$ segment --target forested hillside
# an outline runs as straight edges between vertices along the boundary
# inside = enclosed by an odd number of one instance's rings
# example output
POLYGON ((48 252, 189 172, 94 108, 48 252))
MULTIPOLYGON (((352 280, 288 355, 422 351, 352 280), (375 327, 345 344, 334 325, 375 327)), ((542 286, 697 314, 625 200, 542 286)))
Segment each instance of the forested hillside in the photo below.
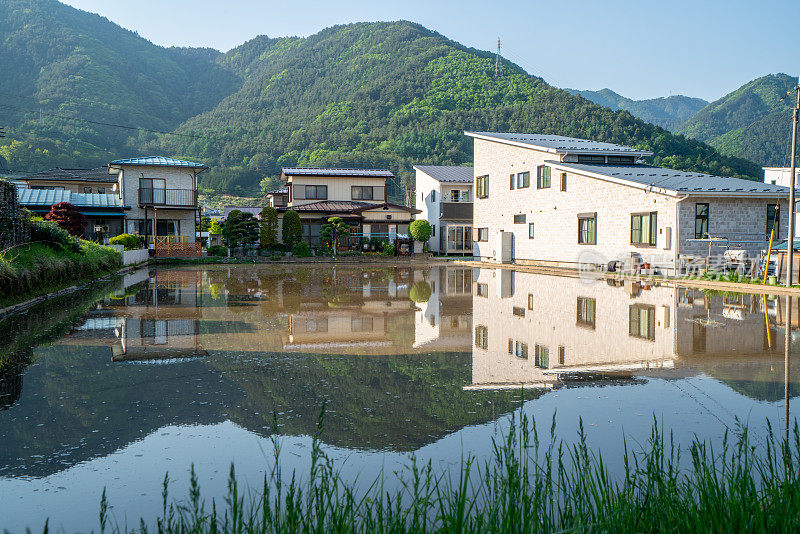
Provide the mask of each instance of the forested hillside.
POLYGON ((91 165, 106 162, 109 158, 148 153, 161 153, 204 161, 213 168, 202 176, 202 186, 221 192, 244 193, 256 191, 262 178, 276 176, 282 164, 385 166, 395 169, 408 186, 413 163, 462 164, 471 161, 472 147, 463 130, 493 130, 553 133, 623 143, 655 151, 654 164, 757 179, 760 169, 746 160, 724 157, 707 145, 677 136, 622 111, 615 112, 552 86, 506 61, 502 78, 494 79, 494 54, 465 47, 412 22, 359 23, 329 28, 307 38, 255 38, 224 54, 212 50, 170 49, 157 46, 104 19, 49 0, 0 0, 0 68, 14 74, 0 79, 0 89, 5 95, 0 106, 0 123, 10 128, 0 152, 12 169, 31 170, 53 166, 91 165), (130 130, 107 124, 135 127, 130 130))
POLYGON ((794 102, 792 98, 784 98, 789 90, 797 83, 797 78, 784 74, 774 74, 765 76, 752 81, 709 105, 679 128, 678 132, 710 144, 726 155, 741 157, 765 166, 787 166, 791 141, 791 112, 794 102))
POLYGON ((623 96, 610 89, 606 88, 598 91, 586 90, 564 89, 573 94, 577 94, 599 105, 608 107, 614 110, 626 110, 636 117, 671 131, 682 124, 708 104, 706 100, 680 95, 674 95, 667 97, 639 100, 634 100, 623 96))
POLYGON ((221 52, 208 49, 184 49, 159 47, 102 17, 77 10, 53 0, 0 0, 0 125, 7 128, 6 145, 0 151, 13 169, 34 170, 58 165, 63 167, 98 164, 118 155, 136 153, 138 130, 106 126, 116 124, 170 131, 186 119, 212 107, 239 85, 236 75, 215 62, 221 52))

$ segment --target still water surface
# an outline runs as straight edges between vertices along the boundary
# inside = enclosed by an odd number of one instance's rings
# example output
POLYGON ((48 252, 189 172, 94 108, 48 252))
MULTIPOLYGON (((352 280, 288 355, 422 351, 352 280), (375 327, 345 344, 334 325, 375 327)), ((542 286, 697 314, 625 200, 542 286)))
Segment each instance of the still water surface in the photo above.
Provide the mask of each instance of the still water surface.
POLYGON ((20 533, 28 526, 39 530, 48 516, 51 526, 69 532, 95 530, 101 492, 106 486, 115 521, 135 526, 140 516, 152 518, 161 510, 160 483, 169 471, 174 497, 185 496, 190 466, 194 464, 206 498, 223 496, 231 461, 243 481, 258 487, 272 458, 273 411, 277 412, 284 470, 307 470, 312 435, 323 403, 327 409, 322 440, 347 477, 365 484, 408 463, 411 453, 445 470, 458 465, 463 451, 488 458, 492 440, 506 429, 511 415, 523 411, 547 431, 554 416, 562 439, 572 440, 582 419, 591 446, 605 454, 612 470, 620 468, 619 450, 624 434, 630 442, 645 443, 655 419, 685 444, 695 436, 712 442, 744 423, 762 440, 769 420, 778 436, 783 433, 786 406, 794 419, 798 380, 785 374, 784 341, 788 310, 797 324, 797 301, 739 294, 714 295, 670 286, 621 285, 499 270, 452 267, 409 268, 239 266, 142 270, 87 294, 72 296, 0 324, 0 352, 11 362, 0 370, 0 528, 20 533))

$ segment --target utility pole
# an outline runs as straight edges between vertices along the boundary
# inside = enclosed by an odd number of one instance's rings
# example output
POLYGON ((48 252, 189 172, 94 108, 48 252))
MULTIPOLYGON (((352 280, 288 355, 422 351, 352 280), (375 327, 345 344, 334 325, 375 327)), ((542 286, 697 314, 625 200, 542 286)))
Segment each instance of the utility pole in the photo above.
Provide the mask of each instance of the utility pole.
POLYGON ((498 78, 502 77, 502 71, 501 48, 501 43, 500 38, 498 38, 497 45, 496 59, 494 77, 498 78))
POLYGON ((789 201, 788 242, 787 251, 788 253, 787 266, 786 287, 792 287, 795 226, 795 210, 796 168, 796 142, 798 126, 798 115, 800 112, 800 77, 798 77, 798 84, 788 94, 795 93, 796 97, 796 104, 793 112, 792 135, 791 157, 790 170, 790 190, 789 201))

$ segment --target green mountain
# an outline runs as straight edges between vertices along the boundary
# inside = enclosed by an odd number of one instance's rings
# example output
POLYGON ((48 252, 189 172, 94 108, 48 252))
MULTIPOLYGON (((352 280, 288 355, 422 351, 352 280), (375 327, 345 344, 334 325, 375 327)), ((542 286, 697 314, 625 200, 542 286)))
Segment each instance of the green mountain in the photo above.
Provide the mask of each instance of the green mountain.
POLYGON ((598 91, 586 90, 564 89, 572 94, 577 94, 599 105, 611 108, 613 110, 626 110, 636 117, 653 124, 672 131, 706 106, 708 102, 703 99, 677 95, 652 99, 633 100, 618 94, 610 89, 606 88, 598 91))
POLYGON ((679 128, 677 132, 709 144, 725 155, 744 158, 765 166, 787 166, 791 142, 791 109, 794 104, 791 98, 782 99, 797 82, 797 78, 780 73, 762 77, 752 81, 707 106, 679 128))
MULTIPOLYGON (((0 123, 10 127, 0 153, 12 169, 33 170, 44 167, 100 164, 112 157, 159 152, 208 162, 213 168, 202 176, 202 186, 221 192, 242 193, 255 191, 263 177, 276 177, 282 164, 389 166, 399 173, 402 188, 410 187, 412 163, 461 164, 471 161, 472 147, 463 130, 536 131, 623 143, 654 151, 653 164, 720 174, 758 178, 761 169, 744 159, 725 157, 705 144, 677 136, 622 111, 615 112, 553 87, 506 61, 502 78, 494 79, 494 54, 463 46, 417 24, 406 22, 357 23, 329 28, 307 38, 255 38, 224 54, 212 50, 172 49, 157 46, 104 19, 49 0, 0 0, 0 70, 12 73, 0 79, 0 90, 6 95, 0 107, 0 123), (137 127, 129 130, 109 124, 137 127)), ((402 199, 399 187, 392 194, 402 199)))

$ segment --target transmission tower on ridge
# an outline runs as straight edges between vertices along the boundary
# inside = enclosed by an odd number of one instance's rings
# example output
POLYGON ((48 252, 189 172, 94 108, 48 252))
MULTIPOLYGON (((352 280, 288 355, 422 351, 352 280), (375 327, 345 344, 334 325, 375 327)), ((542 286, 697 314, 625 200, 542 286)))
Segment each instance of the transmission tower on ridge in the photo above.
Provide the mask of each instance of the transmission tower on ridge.
POLYGON ((497 48, 495 68, 495 72, 494 75, 496 79, 502 77, 502 72, 501 49, 501 42, 498 37, 497 48))

